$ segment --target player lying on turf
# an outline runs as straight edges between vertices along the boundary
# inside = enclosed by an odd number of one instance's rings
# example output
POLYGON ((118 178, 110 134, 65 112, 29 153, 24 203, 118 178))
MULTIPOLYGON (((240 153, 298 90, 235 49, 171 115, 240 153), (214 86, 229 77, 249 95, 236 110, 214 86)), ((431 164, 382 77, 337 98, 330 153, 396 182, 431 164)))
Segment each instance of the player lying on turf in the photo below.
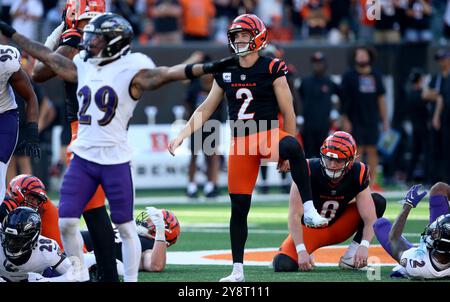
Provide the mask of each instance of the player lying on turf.
POLYGON ((7 214, 0 228, 1 245, 0 254, 0 280, 15 282, 23 281, 36 282, 64 282, 73 281, 72 264, 70 260, 63 255, 57 242, 47 237, 41 236, 41 219, 38 213, 32 209, 27 207, 18 207, 7 214), (50 267, 60 275, 53 278, 46 278, 41 275, 50 267))
POLYGON ((374 226, 374 230, 378 240, 386 251, 400 264, 394 268, 392 277, 405 277, 415 279, 436 279, 450 276, 450 208, 449 204, 450 192, 450 185, 443 183, 437 183, 431 188, 430 193, 429 207, 430 211, 429 224, 425 229, 421 236, 419 246, 415 247, 401 235, 411 209, 416 207, 419 202, 424 198, 427 192, 418 193, 422 186, 416 185, 411 188, 405 198, 402 210, 396 219, 393 225, 385 218, 378 219, 374 226))
POLYGON ((307 271, 312 269, 314 265, 311 253, 321 247, 337 244, 345 241, 356 232, 344 256, 340 258, 339 266, 343 268, 361 268, 367 266, 368 250, 369 244, 373 237, 373 224, 377 217, 381 217, 385 211, 386 201, 381 195, 370 191, 368 166, 360 162, 355 162, 357 155, 357 146, 352 136, 346 132, 338 131, 326 138, 320 150, 321 158, 308 160, 314 206, 321 215, 329 220, 327 228, 308 228, 303 224, 302 217, 304 212, 297 186, 293 183, 291 187, 288 218, 290 235, 284 240, 279 253, 272 259, 275 272, 307 271))
POLYGON ((25 206, 37 211, 41 218, 42 224, 42 235, 56 241, 62 249, 62 243, 58 223, 58 209, 47 196, 46 188, 40 179, 31 175, 22 174, 15 177, 9 183, 7 192, 3 201, 0 205, 0 223, 6 217, 9 212, 20 206, 25 206))
MULTIPOLYGON (((166 254, 167 248, 175 244, 181 232, 180 225, 176 216, 170 211, 163 209, 159 209, 152 207, 147 207, 146 211, 142 212, 137 216, 136 221, 137 229, 142 251, 139 271, 160 272, 165 269, 166 261, 166 254)), ((120 267, 122 259, 121 247, 122 243, 116 229, 116 244, 115 251, 119 266, 118 271, 120 276, 123 271, 120 267)), ((88 231, 81 231, 86 248, 89 252, 93 250, 91 238, 88 231)), ((95 257, 92 255, 85 255, 85 261, 89 267, 95 264, 95 257)))

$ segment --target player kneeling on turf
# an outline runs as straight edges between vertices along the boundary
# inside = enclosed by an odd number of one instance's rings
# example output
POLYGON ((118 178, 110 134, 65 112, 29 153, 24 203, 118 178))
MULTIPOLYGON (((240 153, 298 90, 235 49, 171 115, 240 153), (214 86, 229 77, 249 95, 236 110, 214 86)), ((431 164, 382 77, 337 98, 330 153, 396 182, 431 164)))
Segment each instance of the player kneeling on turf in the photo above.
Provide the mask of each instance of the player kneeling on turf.
POLYGON ((297 186, 293 184, 290 192, 289 213, 289 226, 290 234, 281 246, 280 251, 273 259, 274 272, 287 272, 300 270, 307 271, 312 269, 314 265, 311 255, 318 248, 340 243, 345 241, 354 234, 353 240, 339 263, 340 268, 361 268, 367 266, 368 246, 374 235, 373 224, 377 218, 383 215, 386 205, 386 200, 379 194, 371 192, 369 186, 369 170, 364 163, 355 162, 357 155, 357 146, 352 136, 346 132, 338 131, 328 137, 324 142, 320 150, 321 158, 308 160, 314 206, 320 214, 328 220, 328 226, 323 228, 309 228, 304 225, 302 219, 304 211, 297 186))
POLYGON ((27 207, 18 207, 9 213, 4 220, 0 229, 1 243, 2 247, 0 250, 0 277, 7 281, 16 282, 22 281, 37 282, 69 282, 74 280, 73 275, 73 268, 70 260, 63 255, 56 241, 52 240, 40 235, 41 231, 41 219, 38 213, 32 209, 27 207), (50 278, 42 277, 43 271, 50 267, 61 276, 50 278))

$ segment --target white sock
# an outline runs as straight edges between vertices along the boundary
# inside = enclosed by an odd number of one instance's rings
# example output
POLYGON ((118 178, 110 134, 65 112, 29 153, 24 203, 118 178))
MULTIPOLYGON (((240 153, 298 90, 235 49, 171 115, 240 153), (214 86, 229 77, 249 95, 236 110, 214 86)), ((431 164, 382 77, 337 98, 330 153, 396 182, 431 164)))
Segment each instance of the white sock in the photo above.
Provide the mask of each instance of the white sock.
POLYGON ((80 278, 80 281, 85 281, 89 280, 89 276, 88 271, 84 263, 83 250, 83 244, 84 244, 79 228, 80 218, 59 218, 59 226, 61 234, 61 237, 65 253, 71 260, 72 264, 74 267, 74 271, 77 277, 80 278))
POLYGON ((310 200, 308 201, 304 203, 303 202, 304 213, 306 213, 310 211, 311 209, 315 209, 314 206, 314 204, 312 200, 310 200))
POLYGON ((204 188, 204 193, 207 194, 213 191, 214 187, 214 184, 213 183, 208 181, 205 185, 204 188))
POLYGON ((190 182, 188 185, 187 190, 189 194, 195 193, 197 190, 197 184, 194 182, 190 182))
POLYGON ((344 255, 344 258, 349 258, 353 257, 356 253, 357 250, 359 246, 358 242, 352 241, 348 247, 344 255))
POLYGON ((84 253, 83 255, 85 267, 89 269, 92 266, 96 264, 96 260, 95 255, 94 253, 84 253))
POLYGON ((240 274, 242 275, 244 273, 243 264, 244 263, 233 263, 233 269, 232 273, 233 275, 240 274))
POLYGON ((0 200, 3 201, 5 196, 7 184, 6 183, 6 176, 8 167, 8 163, 6 164, 2 162, 0 162, 0 200))
POLYGON ((138 278, 138 273, 141 256, 141 244, 137 234, 136 226, 133 220, 126 223, 118 225, 119 234, 122 241, 122 252, 124 272, 124 282, 137 282, 138 278))

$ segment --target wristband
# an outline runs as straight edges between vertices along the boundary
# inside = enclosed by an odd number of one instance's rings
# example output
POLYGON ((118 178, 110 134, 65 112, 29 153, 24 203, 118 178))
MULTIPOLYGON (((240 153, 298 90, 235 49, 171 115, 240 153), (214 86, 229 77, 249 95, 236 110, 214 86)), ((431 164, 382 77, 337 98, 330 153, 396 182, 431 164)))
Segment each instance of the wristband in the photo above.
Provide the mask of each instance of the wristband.
POLYGON ((302 251, 306 251, 306 248, 304 244, 303 243, 301 244, 296 245, 296 249, 297 253, 301 252, 302 251))
POLYGON ((157 241, 164 241, 165 243, 166 239, 165 234, 165 229, 163 228, 159 230, 158 229, 156 230, 155 239, 157 241))
POLYGON ((193 68, 194 64, 188 64, 187 66, 186 64, 185 70, 185 74, 188 79, 193 79, 197 78, 193 73, 193 68))
POLYGON ((364 246, 368 248, 370 244, 369 241, 365 240, 362 240, 360 244, 360 246, 364 246))

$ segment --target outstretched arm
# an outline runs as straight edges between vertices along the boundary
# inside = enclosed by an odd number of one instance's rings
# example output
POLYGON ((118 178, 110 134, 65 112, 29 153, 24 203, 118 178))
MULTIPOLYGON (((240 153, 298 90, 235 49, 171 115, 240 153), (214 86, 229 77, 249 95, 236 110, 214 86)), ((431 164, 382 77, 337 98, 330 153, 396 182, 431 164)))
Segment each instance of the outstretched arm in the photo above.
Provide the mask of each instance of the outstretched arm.
MULTIPOLYGON (((56 74, 51 68, 51 67, 39 61, 37 61, 37 62, 33 69, 32 76, 31 76, 33 81, 36 82, 41 83, 39 82, 44 82, 56 76, 56 74)), ((78 50, 70 46, 65 45, 61 45, 55 52, 69 59, 73 59, 73 58, 78 52, 78 50)))
POLYGON ((48 66, 59 76, 63 79, 69 82, 77 82, 77 70, 75 64, 70 60, 59 54, 55 53, 51 50, 40 43, 36 41, 29 39, 21 34, 16 32, 15 29, 10 26, 4 22, 0 20, 0 31, 6 36, 10 38, 18 45, 29 54, 35 58, 41 61, 48 66))
POLYGON ((200 64, 181 64, 170 67, 163 66, 152 69, 142 69, 133 79, 131 85, 132 96, 137 99, 140 97, 144 90, 154 90, 170 82, 179 80, 192 79, 208 73, 214 73, 222 71, 227 67, 236 65, 238 61, 236 57, 232 56, 221 60, 200 64))

